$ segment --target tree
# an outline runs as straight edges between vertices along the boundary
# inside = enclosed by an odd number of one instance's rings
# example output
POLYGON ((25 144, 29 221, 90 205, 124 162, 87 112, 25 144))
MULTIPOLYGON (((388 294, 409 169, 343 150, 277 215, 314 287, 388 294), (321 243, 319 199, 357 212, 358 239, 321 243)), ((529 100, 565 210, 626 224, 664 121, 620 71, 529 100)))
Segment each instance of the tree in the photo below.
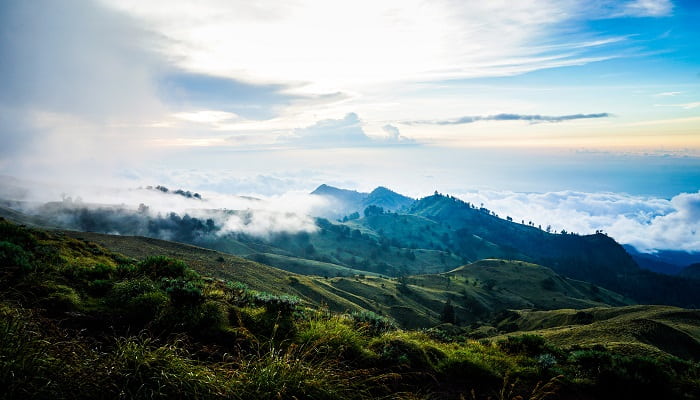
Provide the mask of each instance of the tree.
POLYGON ((455 315, 455 311, 454 307, 451 302, 451 299, 448 299, 445 303, 441 316, 441 321, 445 323, 449 323, 454 324, 456 321, 455 315))
POLYGON ((374 205, 371 205, 364 209, 364 216, 367 217, 379 215, 381 215, 384 213, 384 209, 382 207, 374 205))

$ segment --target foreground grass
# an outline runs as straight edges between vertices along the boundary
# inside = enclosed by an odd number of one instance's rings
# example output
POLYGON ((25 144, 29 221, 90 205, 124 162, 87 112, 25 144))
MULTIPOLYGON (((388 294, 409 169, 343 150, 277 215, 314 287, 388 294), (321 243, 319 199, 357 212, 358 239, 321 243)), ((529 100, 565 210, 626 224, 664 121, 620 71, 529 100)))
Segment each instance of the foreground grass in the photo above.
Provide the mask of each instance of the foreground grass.
POLYGON ((93 244, 20 227, 0 220, 0 389, 1 399, 127 398, 334 399, 404 398, 409 399, 446 399, 663 398, 700 398, 698 364, 692 359, 617 353, 597 344, 556 346, 537 335, 517 335, 489 341, 469 340, 440 329, 401 331, 387 318, 368 312, 343 314, 302 306, 297 298, 251 290, 244 284, 203 277, 178 260, 153 256, 138 263, 93 244))

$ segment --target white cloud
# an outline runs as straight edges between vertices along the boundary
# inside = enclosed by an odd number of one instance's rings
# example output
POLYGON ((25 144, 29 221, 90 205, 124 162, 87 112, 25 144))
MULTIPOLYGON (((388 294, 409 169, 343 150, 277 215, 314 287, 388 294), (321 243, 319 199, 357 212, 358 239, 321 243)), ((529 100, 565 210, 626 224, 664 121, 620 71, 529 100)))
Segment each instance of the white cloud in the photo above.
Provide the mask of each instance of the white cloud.
MULTIPOLYGON (((105 3, 141 19, 172 41, 164 49, 183 69, 259 82, 296 82, 296 91, 349 90, 387 82, 468 77, 512 75, 545 68, 590 63, 614 57, 615 53, 593 56, 587 51, 601 48, 624 39, 572 33, 571 27, 580 19, 607 15, 617 2, 603 1, 592 7, 587 1, 524 0, 513 2, 392 0, 379 2, 367 0, 351 2, 304 0, 283 4, 271 1, 256 2, 211 0, 198 2, 196 7, 168 1, 113 0, 105 3), (562 40, 563 23, 569 34, 562 40)), ((634 15, 658 15, 664 11, 663 2, 646 0, 627 3, 616 11, 634 15)))
POLYGON ((229 112, 210 110, 200 110, 202 111, 182 112, 173 114, 174 117, 185 121, 206 124, 218 124, 224 122, 228 122, 240 118, 237 114, 229 112))
POLYGON ((655 94, 654 96, 661 97, 670 97, 679 95, 683 93, 684 92, 676 91, 673 91, 669 92, 663 92, 655 94))
POLYGON ((675 107, 684 109, 688 110, 690 109, 694 109, 700 107, 700 102, 688 102, 690 103, 670 104, 655 104, 656 107, 675 107))
POLYGON ((620 14, 625 16, 640 17, 662 17, 672 14, 673 8, 673 4, 671 0, 636 0, 625 3, 622 7, 620 14))
POLYGON ((363 128, 363 122, 356 113, 348 113, 341 119, 324 119, 306 127, 293 130, 292 135, 281 136, 279 140, 280 144, 289 145, 303 145, 309 147, 346 147, 400 145, 416 144, 413 140, 402 136, 397 128, 391 125, 384 125, 383 130, 390 135, 377 137, 367 135, 363 128))
POLYGON ((510 216, 517 222, 523 220, 545 227, 550 224, 554 231, 566 230, 583 234, 593 233, 597 230, 602 230, 621 243, 634 245, 639 251, 669 250, 700 251, 700 192, 680 194, 669 200, 660 198, 635 196, 613 193, 589 193, 568 191, 543 193, 525 193, 490 191, 480 191, 462 194, 458 197, 476 204, 481 204, 497 213, 503 218, 510 216))

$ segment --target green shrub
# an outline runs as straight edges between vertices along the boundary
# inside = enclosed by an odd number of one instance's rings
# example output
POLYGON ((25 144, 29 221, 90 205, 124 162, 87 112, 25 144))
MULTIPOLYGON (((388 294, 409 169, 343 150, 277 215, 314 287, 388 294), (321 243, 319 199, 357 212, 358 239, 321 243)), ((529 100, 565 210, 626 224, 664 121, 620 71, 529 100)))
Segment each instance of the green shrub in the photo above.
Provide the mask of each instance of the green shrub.
POLYGON ((28 272, 33 269, 30 253, 26 252, 23 248, 15 244, 5 241, 0 241, 0 267, 5 271, 17 270, 17 272, 23 273, 28 272))
POLYGON ((205 399, 229 397, 233 394, 229 383, 223 374, 189 359, 178 342, 157 346, 149 338, 122 338, 117 340, 114 350, 107 354, 99 363, 109 371, 100 371, 104 379, 103 386, 105 391, 115 398, 144 399, 193 398, 205 399))
POLYGON ((354 360, 363 356, 366 340, 362 334, 362 330, 357 328, 353 325, 352 321, 339 315, 336 315, 325 319, 322 315, 316 318, 312 318, 301 326, 297 334, 297 340, 305 346, 313 347, 320 354, 333 357, 354 360))
POLYGON ((393 321, 390 319, 377 314, 371 311, 362 311, 360 312, 355 312, 351 313, 351 317, 354 322, 356 328, 362 329, 370 335, 372 336, 376 336, 386 332, 396 330, 397 328, 393 321))
POLYGON ((435 370, 436 366, 440 360, 444 359, 447 356, 441 350, 424 342, 416 340, 412 340, 402 337, 393 337, 391 333, 371 341, 369 348, 379 355, 379 361, 386 366, 400 366, 424 370, 435 370))
POLYGON ((167 295, 161 291, 157 290, 153 290, 136 296, 126 304, 126 310, 129 317, 133 320, 141 322, 146 322, 154 320, 166 306, 169 300, 167 295))
POLYGON ((0 241, 6 241, 18 246, 26 250, 30 250, 37 246, 38 243, 36 239, 29 229, 11 223, 0 216, 0 241))
POLYGON ((147 258, 138 264, 137 267, 139 272, 148 276, 153 279, 166 278, 183 278, 187 277, 192 279, 199 278, 198 274, 189 268, 183 261, 163 256, 154 256, 147 258))
POLYGON ((250 357, 244 361, 236 373, 235 382, 237 399, 275 399, 310 399, 325 400, 360 399, 371 398, 366 385, 357 372, 342 370, 338 365, 327 359, 319 359, 297 347, 293 346, 285 350, 272 348, 267 353, 250 357))
POLYGON ((253 295, 253 300, 256 304, 264 306, 269 312, 274 313, 290 314, 300 302, 299 298, 295 296, 285 295, 276 295, 265 292, 258 292, 253 295))
POLYGON ((166 292, 170 297, 174 305, 179 306, 186 306, 199 304, 204 301, 204 296, 202 291, 203 287, 203 283, 200 281, 195 281, 180 279, 163 279, 161 282, 166 292))
POLYGON ((533 357, 547 352, 551 352, 551 347, 547 345, 545 339, 540 336, 528 334, 523 334, 525 335, 511 336, 498 342, 498 346, 504 351, 511 354, 521 354, 533 357))
POLYGON ((79 294, 72 288, 68 286, 51 283, 49 283, 43 286, 47 290, 48 294, 39 301, 40 305, 47 310, 49 314, 53 315, 64 312, 76 310, 81 307, 81 300, 79 294))
POLYGON ((159 289, 157 285, 151 280, 147 278, 141 278, 139 279, 129 279, 124 281, 118 282, 114 284, 111 291, 108 296, 107 301, 109 305, 116 307, 125 307, 131 300, 137 296, 150 292, 158 291, 159 289))

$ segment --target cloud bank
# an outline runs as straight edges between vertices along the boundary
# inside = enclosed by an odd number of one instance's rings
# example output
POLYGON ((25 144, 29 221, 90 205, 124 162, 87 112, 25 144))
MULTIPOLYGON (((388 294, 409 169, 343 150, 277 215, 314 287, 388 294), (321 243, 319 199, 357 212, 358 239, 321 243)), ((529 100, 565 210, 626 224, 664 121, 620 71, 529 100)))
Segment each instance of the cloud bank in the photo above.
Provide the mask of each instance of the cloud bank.
POLYGON ((594 119, 611 117, 611 113, 576 114, 556 116, 517 114, 505 113, 486 116, 465 116, 454 119, 440 120, 426 120, 410 121, 406 124, 415 125, 456 125, 467 124, 482 121, 527 121, 532 123, 551 122, 549 123, 561 122, 580 119, 594 119))
POLYGON ((341 119, 328 119, 319 121, 310 126, 293 130, 291 135, 281 137, 278 143, 288 145, 296 145, 308 147, 354 147, 377 146, 417 144, 414 140, 401 135, 399 129, 391 125, 386 125, 382 128, 386 136, 376 137, 367 135, 362 126, 362 121, 356 113, 348 113, 341 119))
POLYGON ((623 244, 631 244, 641 252, 653 252, 657 250, 681 250, 691 252, 700 252, 700 192, 680 194, 668 199, 612 193, 589 193, 570 191, 543 193, 520 193, 500 191, 480 191, 458 195, 462 199, 477 204, 483 203, 502 217, 510 216, 516 221, 532 222, 543 227, 550 225, 554 231, 566 230, 583 234, 593 233, 597 230, 602 230, 623 244))
POLYGON ((324 199, 301 192, 293 191, 259 198, 226 194, 210 191, 198 191, 198 196, 185 196, 177 193, 177 189, 161 190, 151 188, 113 188, 89 186, 70 186, 12 180, 0 187, 0 199, 7 201, 15 208, 27 213, 45 218, 56 225, 76 229, 118 234, 153 236, 168 240, 192 241, 198 235, 222 236, 231 233, 240 233, 262 237, 280 233, 312 232, 317 229, 312 215, 322 214, 328 205, 324 199))

